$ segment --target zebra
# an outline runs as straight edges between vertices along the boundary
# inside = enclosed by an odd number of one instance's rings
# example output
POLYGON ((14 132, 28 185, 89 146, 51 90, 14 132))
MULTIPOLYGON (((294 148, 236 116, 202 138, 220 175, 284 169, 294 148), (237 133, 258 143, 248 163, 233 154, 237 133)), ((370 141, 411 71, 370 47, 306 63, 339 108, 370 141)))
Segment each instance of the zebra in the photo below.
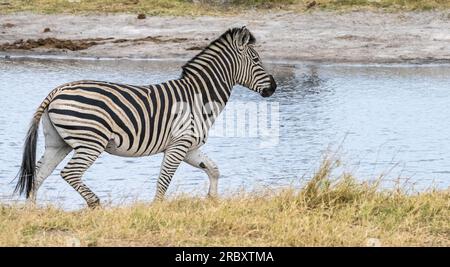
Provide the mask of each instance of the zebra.
POLYGON ((43 182, 69 153, 73 151, 72 157, 60 173, 63 179, 82 196, 90 209, 100 205, 100 200, 95 193, 82 182, 83 174, 103 152, 125 157, 142 157, 164 152, 154 200, 162 200, 176 170, 182 161, 192 166, 203 170, 209 178, 209 187, 208 196, 213 198, 217 197, 219 170, 215 162, 199 149, 206 142, 209 130, 229 99, 233 87, 238 84, 257 92, 263 97, 269 97, 274 93, 277 86, 273 76, 267 73, 255 48, 256 37, 244 26, 229 29, 184 65, 180 78, 157 84, 140 86, 101 81, 85 80, 67 83, 57 87, 50 92, 35 112, 26 136, 18 180, 15 191, 25 195, 28 200, 35 204, 37 191, 43 182), (45 152, 36 164, 36 146, 40 120, 42 120, 45 143, 45 152))

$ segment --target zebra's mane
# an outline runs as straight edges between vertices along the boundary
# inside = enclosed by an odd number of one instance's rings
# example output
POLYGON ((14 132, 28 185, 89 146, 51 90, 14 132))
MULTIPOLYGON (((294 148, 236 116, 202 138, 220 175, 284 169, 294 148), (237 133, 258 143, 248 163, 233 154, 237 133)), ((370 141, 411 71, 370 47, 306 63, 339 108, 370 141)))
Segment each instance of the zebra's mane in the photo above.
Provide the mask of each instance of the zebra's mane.
POLYGON ((249 34, 249 39, 248 44, 253 44, 257 41, 256 40, 252 33, 244 26, 245 27, 242 27, 230 28, 219 37, 213 41, 211 43, 195 56, 182 66, 182 72, 181 77, 183 77, 187 74, 188 70, 187 70, 189 66, 199 58, 207 51, 208 51, 211 46, 223 39, 226 39, 229 34, 231 37, 231 39, 240 38, 245 34, 249 34))

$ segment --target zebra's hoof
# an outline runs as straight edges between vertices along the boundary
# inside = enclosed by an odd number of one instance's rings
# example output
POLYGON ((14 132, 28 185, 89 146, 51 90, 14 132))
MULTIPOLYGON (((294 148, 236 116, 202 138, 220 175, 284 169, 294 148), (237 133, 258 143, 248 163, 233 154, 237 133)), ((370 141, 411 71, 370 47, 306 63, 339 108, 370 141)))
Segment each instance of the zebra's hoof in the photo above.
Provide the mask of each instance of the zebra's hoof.
POLYGON ((34 200, 27 200, 25 204, 26 207, 31 208, 36 208, 38 207, 36 201, 34 200))
POLYGON ((100 202, 100 200, 96 200, 92 202, 89 202, 87 203, 89 208, 91 209, 95 209, 101 207, 100 202))

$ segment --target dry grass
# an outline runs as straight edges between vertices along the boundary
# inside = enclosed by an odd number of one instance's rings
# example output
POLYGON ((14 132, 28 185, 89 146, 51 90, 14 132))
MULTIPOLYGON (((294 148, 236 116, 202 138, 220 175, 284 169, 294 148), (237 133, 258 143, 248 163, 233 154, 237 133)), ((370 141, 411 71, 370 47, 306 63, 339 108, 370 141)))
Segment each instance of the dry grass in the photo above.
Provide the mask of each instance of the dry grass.
POLYGON ((365 246, 368 242, 376 245, 391 246, 450 246, 450 195, 448 191, 433 191, 411 194, 407 194, 399 189, 390 191, 380 190, 378 183, 357 183, 351 175, 344 174, 333 177, 332 171, 336 161, 325 160, 321 167, 303 189, 297 190, 290 188, 276 192, 240 193, 230 197, 214 201, 196 197, 180 196, 161 203, 138 203, 127 206, 68 212, 55 208, 35 208, 19 206, 0 206, 0 246, 64 246, 69 245, 94 246, 181 246, 187 245, 198 246, 365 246))
POLYGON ((450 1, 446 0, 244 0, 150 0, 0 0, 0 13, 7 13, 28 11, 42 13, 109 13, 114 12, 137 13, 144 13, 148 15, 186 15, 190 16, 207 15, 230 15, 255 10, 265 12, 277 10, 282 10, 298 12, 303 12, 313 10, 336 10, 340 11, 355 10, 382 10, 389 11, 436 10, 450 9, 450 1))

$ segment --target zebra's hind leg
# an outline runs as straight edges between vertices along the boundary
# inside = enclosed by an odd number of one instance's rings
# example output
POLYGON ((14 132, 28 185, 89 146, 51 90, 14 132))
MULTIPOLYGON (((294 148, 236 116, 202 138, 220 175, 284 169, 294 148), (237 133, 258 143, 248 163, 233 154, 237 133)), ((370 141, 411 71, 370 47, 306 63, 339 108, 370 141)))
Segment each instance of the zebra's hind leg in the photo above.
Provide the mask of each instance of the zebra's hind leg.
POLYGON ((68 154, 72 149, 69 145, 67 145, 64 141, 59 135, 54 127, 49 120, 47 112, 45 112, 42 118, 43 130, 45 138, 45 149, 44 153, 41 158, 36 165, 36 179, 34 183, 33 190, 31 191, 30 198, 31 203, 35 203, 37 195, 38 190, 44 181, 53 171, 57 166, 68 154))
POLYGON ((32 203, 36 202, 37 193, 44 180, 50 176, 53 171, 62 160, 68 155, 72 148, 66 144, 62 145, 64 146, 58 147, 46 147, 44 154, 38 162, 37 165, 36 178, 34 186, 32 191, 30 195, 30 199, 32 203))
POLYGON ((88 207, 94 208, 100 205, 100 200, 82 181, 82 176, 87 169, 89 168, 102 152, 88 147, 79 146, 75 148, 74 155, 61 172, 62 178, 80 194, 84 198, 87 203, 88 207))
POLYGON ((210 159, 203 152, 198 149, 188 152, 184 160, 187 163, 194 167, 204 170, 207 174, 209 178, 210 184, 208 193, 208 197, 212 197, 213 198, 217 197, 218 187, 218 181, 220 174, 217 165, 210 159))

